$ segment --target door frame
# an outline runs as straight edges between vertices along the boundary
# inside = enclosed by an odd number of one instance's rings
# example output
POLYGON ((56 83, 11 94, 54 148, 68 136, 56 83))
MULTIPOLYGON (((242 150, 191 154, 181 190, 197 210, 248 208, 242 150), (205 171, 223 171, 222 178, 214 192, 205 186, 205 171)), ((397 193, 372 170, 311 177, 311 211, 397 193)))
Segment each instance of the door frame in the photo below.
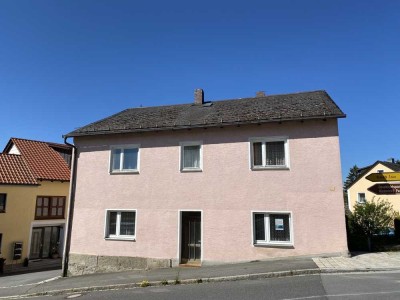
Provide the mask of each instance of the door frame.
POLYGON ((200 265, 201 265, 203 261, 204 251, 203 252, 204 246, 203 248, 204 242, 204 233, 203 210, 199 209, 180 209, 182 210, 178 210, 178 249, 177 258, 178 264, 181 264, 181 256, 182 236, 182 214, 185 212, 200 212, 201 232, 201 245, 200 249, 201 253, 200 258, 200 265))
MULTIPOLYGON (((30 230, 27 248, 27 256, 29 259, 31 248, 32 232, 33 228, 42 227, 51 227, 55 226, 56 228, 58 225, 63 232, 65 238, 65 219, 57 219, 55 220, 38 220, 31 222, 30 230)), ((61 256, 63 252, 64 246, 64 239, 61 235, 60 238, 60 248, 62 251, 60 254, 61 256)))
MULTIPOLYGON (((40 230, 40 242, 42 245, 44 231, 44 227, 33 227, 31 231, 31 243, 32 241, 33 231, 36 230, 40 230)), ((42 255, 42 248, 40 245, 39 253, 38 257, 31 258, 31 252, 30 252, 32 248, 30 244, 29 249, 28 257, 31 259, 39 259, 42 255)))

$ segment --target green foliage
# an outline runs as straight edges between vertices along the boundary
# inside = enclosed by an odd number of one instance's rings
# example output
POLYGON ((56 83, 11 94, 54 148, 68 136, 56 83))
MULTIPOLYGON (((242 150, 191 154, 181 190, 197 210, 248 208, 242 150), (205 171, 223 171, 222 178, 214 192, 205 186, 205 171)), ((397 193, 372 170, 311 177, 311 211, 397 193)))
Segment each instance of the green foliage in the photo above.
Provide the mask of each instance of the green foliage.
POLYGON ((393 206, 389 201, 379 199, 375 200, 374 198, 370 201, 368 201, 364 204, 358 203, 354 206, 354 210, 349 216, 350 226, 350 230, 356 233, 360 233, 365 236, 368 237, 387 231, 389 227, 393 226, 393 220, 399 215, 394 211, 393 206))
POLYGON ((150 284, 148 280, 144 280, 140 283, 140 287, 146 287, 150 286, 150 284))
POLYGON ((162 279, 161 284, 165 286, 166 285, 168 285, 168 281, 167 280, 163 280, 162 279))
POLYGON ((351 184, 355 182, 355 181, 358 177, 360 174, 360 169, 356 166, 358 165, 355 165, 351 168, 350 168, 348 176, 347 175, 346 180, 344 183, 344 190, 347 191, 347 190, 351 185, 351 184))

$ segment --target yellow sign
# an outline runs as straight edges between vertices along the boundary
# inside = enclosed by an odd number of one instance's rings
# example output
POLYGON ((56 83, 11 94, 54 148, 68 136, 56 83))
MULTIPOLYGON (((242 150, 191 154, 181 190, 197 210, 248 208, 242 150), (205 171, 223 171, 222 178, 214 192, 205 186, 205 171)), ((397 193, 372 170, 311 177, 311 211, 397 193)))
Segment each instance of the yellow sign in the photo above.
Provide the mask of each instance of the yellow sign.
POLYGON ((365 177, 367 179, 373 182, 379 182, 396 181, 400 181, 400 172, 387 172, 383 173, 372 173, 365 177))

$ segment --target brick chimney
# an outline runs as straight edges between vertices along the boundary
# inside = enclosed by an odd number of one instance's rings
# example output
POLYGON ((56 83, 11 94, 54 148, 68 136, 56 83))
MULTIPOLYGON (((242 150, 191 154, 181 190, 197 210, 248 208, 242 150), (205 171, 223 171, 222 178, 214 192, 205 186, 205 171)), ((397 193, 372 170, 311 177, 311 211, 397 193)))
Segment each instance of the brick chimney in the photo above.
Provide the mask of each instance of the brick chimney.
POLYGON ((197 105, 203 105, 204 103, 204 91, 201 89, 195 89, 194 96, 194 103, 197 105))
POLYGON ((266 96, 265 91, 259 91, 256 93, 256 97, 265 97, 266 96))

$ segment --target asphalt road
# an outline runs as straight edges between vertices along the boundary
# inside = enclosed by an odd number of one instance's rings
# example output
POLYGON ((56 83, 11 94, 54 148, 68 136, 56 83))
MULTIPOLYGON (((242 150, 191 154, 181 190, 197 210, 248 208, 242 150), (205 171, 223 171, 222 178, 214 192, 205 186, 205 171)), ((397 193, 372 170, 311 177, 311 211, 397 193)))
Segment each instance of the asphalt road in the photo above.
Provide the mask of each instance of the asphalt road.
POLYGON ((392 272, 385 272, 312 275, 267 279, 214 283, 204 283, 198 284, 140 288, 121 290, 105 291, 37 298, 34 299, 77 299, 81 300, 98 299, 179 299, 227 299, 231 300, 238 299, 289 299, 293 300, 302 299, 400 299, 400 271, 392 272))

